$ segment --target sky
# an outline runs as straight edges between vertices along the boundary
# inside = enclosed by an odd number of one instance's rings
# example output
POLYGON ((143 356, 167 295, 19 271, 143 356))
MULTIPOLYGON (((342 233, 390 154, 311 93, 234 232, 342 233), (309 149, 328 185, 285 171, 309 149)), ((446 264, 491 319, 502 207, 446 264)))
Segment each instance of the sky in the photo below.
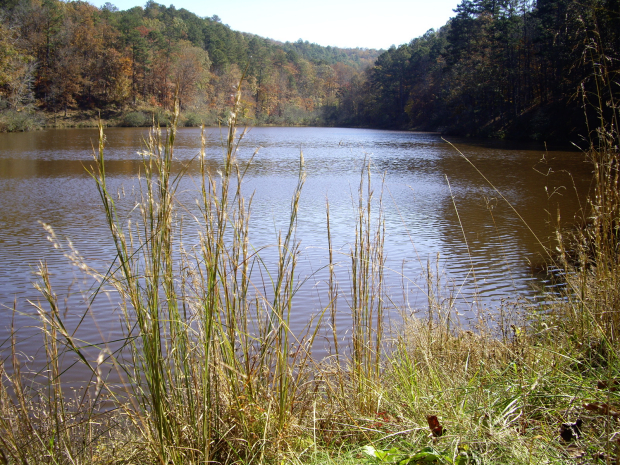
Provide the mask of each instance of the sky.
MULTIPOLYGON (((431 28, 437 29, 448 21, 460 0, 248 0, 226 0, 217 2, 188 0, 154 0, 165 5, 173 4, 177 9, 184 8, 202 17, 217 15, 234 30, 251 33, 284 42, 302 40, 321 45, 345 48, 388 48, 392 45, 400 45, 422 35, 431 28)), ((145 5, 147 0, 96 0, 92 3, 99 7, 109 1, 121 10, 145 5)))

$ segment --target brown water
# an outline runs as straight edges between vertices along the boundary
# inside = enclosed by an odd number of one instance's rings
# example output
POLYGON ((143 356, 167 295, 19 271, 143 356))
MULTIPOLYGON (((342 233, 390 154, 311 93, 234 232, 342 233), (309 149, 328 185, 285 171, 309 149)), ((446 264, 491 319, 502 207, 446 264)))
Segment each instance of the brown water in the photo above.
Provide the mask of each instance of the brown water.
MULTIPOLYGON (((438 135, 412 132, 329 128, 255 128, 247 135, 239 158, 249 160, 256 147, 262 147, 248 169, 245 192, 254 193, 250 239, 256 248, 276 242, 277 232, 287 227, 291 196, 296 183, 300 149, 305 157, 307 177, 300 204, 298 235, 303 253, 298 270, 300 279, 309 278, 298 293, 292 319, 295 330, 302 327, 327 304, 325 289, 327 253, 325 202, 329 198, 333 242, 345 271, 350 261, 346 256, 354 239, 356 193, 364 160, 370 157, 376 198, 381 190, 381 179, 384 174, 383 202, 386 222, 387 289, 396 308, 423 312, 427 305, 425 272, 429 263, 446 293, 456 297, 456 306, 463 315, 464 325, 483 308, 493 310, 504 302, 523 297, 535 304, 542 298, 538 289, 543 275, 535 274, 536 266, 544 261, 542 242, 548 246, 559 208, 565 221, 572 220, 589 187, 590 169, 579 152, 546 149, 542 146, 492 142, 452 141, 506 198, 526 222, 527 226, 472 166, 438 135)), ((104 270, 113 257, 113 249, 94 182, 84 170, 91 163, 96 130, 76 129, 0 135, 0 351, 6 349, 12 323, 18 330, 24 353, 35 358, 42 356, 36 311, 28 301, 41 300, 32 285, 38 261, 45 260, 52 274, 52 281, 69 323, 77 326, 92 286, 47 239, 40 221, 51 225, 59 237, 68 237, 93 267, 104 270)), ((107 129, 107 170, 112 190, 123 189, 130 198, 140 165, 140 151, 145 129, 107 129)), ((119 336, 118 303, 113 295, 99 295, 86 319, 81 325, 80 337, 85 340, 113 340, 119 336)), ((177 141, 178 168, 197 155, 200 142, 199 129, 180 129, 177 141)), ((208 160, 213 169, 221 165, 222 153, 219 130, 209 130, 208 160)), ((192 166, 180 189, 180 200, 187 205, 194 204, 196 167, 192 166)), ((339 300, 342 334, 346 339, 347 297, 339 300)), ((341 270, 340 279, 346 280, 346 272, 341 270)))

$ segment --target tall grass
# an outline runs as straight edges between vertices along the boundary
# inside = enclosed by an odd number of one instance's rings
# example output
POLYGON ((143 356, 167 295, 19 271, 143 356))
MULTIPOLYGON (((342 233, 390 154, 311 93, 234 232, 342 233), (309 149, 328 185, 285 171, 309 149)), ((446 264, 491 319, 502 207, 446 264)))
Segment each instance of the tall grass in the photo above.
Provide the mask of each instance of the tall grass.
MULTIPOLYGON (((65 413, 69 407, 63 394, 59 361, 68 349, 96 375, 97 393, 105 392, 121 414, 133 425, 131 430, 144 453, 160 464, 263 462, 299 439, 296 431, 311 405, 307 393, 317 389, 309 368, 310 350, 319 325, 312 326, 302 340, 288 328, 297 285, 295 270, 299 250, 295 235, 300 196, 305 177, 303 156, 300 156, 298 185, 293 193, 288 227, 277 236, 277 263, 274 269, 251 249, 248 233, 251 201, 244 198, 241 188, 246 168, 237 162, 237 151, 245 133, 237 134, 236 123, 240 92, 229 117, 222 172, 209 172, 205 160, 205 136, 199 158, 201 174, 197 213, 192 214, 199 232, 198 243, 187 249, 182 240, 182 217, 176 196, 183 174, 172 175, 178 108, 168 131, 153 128, 141 153, 140 198, 129 216, 107 183, 104 128, 99 128, 99 143, 90 172, 98 189, 117 254, 108 274, 100 274, 84 266, 103 286, 112 287, 121 301, 125 338, 124 347, 111 358, 124 387, 109 386, 88 361, 87 345, 78 345, 64 329, 44 263, 41 267, 41 291, 47 300, 47 309, 40 305, 48 357, 50 395, 45 399, 60 434, 73 428, 65 413), (261 268, 272 288, 263 293, 250 281, 254 268, 261 268)), ((20 403, 11 403, 11 394, 3 390, 7 410, 21 418, 19 411, 33 412, 33 408, 25 407, 21 399, 26 398, 16 354, 13 372, 7 382, 20 403)), ((66 434, 54 440, 65 448, 62 460, 52 456, 52 461, 88 462, 71 451, 66 434)), ((13 459, 20 460, 20 439, 5 444, 13 459)), ((93 414, 98 406, 81 403, 77 410, 92 408, 93 414)), ((7 423, 6 431, 15 429, 7 423)))
POLYGON ((244 200, 241 189, 245 169, 237 163, 237 152, 244 133, 236 135, 236 122, 240 93, 230 115, 222 173, 211 173, 206 168, 204 143, 199 157, 201 178, 199 213, 196 219, 200 232, 200 242, 190 250, 181 245, 175 194, 182 176, 172 177, 171 170, 178 112, 164 137, 159 129, 152 132, 142 155, 144 172, 138 223, 132 227, 123 225, 106 182, 103 137, 101 133, 96 168, 92 173, 97 183, 117 252, 118 268, 104 279, 113 285, 122 298, 131 363, 125 366, 125 375, 130 380, 128 396, 137 402, 129 413, 160 463, 201 463, 205 461, 255 461, 265 455, 267 433, 286 441, 292 424, 308 408, 298 398, 306 387, 308 352, 305 344, 295 341, 289 329, 290 314, 296 286, 295 271, 298 247, 295 241, 296 217, 305 174, 301 156, 298 184, 293 195, 288 229, 278 235, 278 265, 272 271, 250 250, 248 231, 251 202, 244 200), (254 266, 264 267, 272 286, 271 297, 252 292, 250 277, 254 266))
POLYGON ((352 335, 352 373, 357 392, 356 397, 361 411, 376 411, 377 405, 368 382, 376 382, 380 374, 380 366, 383 330, 383 311, 385 299, 383 287, 385 258, 383 253, 384 249, 385 226, 383 220, 381 198, 378 206, 379 210, 375 225, 373 215, 373 194, 369 162, 363 169, 358 192, 358 215, 355 233, 355 240, 351 253, 351 287, 352 335))
POLYGON ((563 322, 574 327, 578 337, 588 345, 597 345, 597 356, 606 359, 605 363, 618 363, 618 351, 620 324, 620 130, 620 117, 617 96, 618 74, 610 71, 607 57, 603 55, 594 31, 594 37, 585 49, 583 60, 593 65, 593 74, 581 85, 580 94, 585 109, 594 110, 595 120, 586 119, 591 132, 583 139, 587 145, 583 153, 593 169, 592 186, 580 227, 568 232, 558 231, 560 259, 566 272, 568 286, 567 305, 560 307, 563 322))

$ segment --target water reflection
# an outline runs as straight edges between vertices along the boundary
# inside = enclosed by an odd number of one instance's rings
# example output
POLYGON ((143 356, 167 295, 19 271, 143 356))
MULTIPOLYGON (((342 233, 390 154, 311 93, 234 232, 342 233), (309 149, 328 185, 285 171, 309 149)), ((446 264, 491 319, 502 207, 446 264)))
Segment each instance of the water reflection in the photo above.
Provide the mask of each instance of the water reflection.
MULTIPOLYGON (((577 151, 545 150, 544 146, 498 144, 457 140, 452 141, 487 179, 436 134, 332 128, 255 128, 247 133, 238 156, 242 164, 254 157, 248 168, 243 189, 252 198, 251 241, 256 248, 275 243, 278 231, 288 227, 290 200, 297 181, 300 152, 304 155, 307 180, 301 197, 297 238, 303 252, 297 272, 309 281, 299 290, 292 320, 298 328, 308 323, 310 316, 326 306, 327 233, 325 223, 325 203, 329 199, 332 235, 340 264, 338 278, 344 284, 348 279, 349 251, 355 236, 357 192, 363 167, 370 159, 376 202, 382 196, 386 225, 387 284, 394 304, 414 310, 425 309, 427 264, 459 298, 457 305, 467 318, 474 316, 477 307, 493 307, 518 294, 535 299, 530 263, 545 258, 543 245, 549 245, 559 208, 565 221, 571 220, 583 204, 590 180, 589 168, 577 151)), ((96 188, 86 170, 90 165, 98 131, 77 129, 18 134, 0 134, 0 256, 4 265, 0 269, 0 341, 7 337, 14 300, 20 313, 14 319, 18 328, 39 324, 27 316, 35 313, 27 301, 40 298, 31 286, 39 259, 47 261, 55 287, 71 321, 77 322, 88 305, 86 299, 93 283, 77 273, 60 251, 51 247, 39 221, 52 225, 59 238, 69 237, 86 260, 103 270, 115 256, 96 188)), ((106 166, 111 192, 118 192, 124 215, 133 208, 139 187, 137 178, 141 171, 140 150, 147 133, 144 129, 106 129, 106 166)), ((199 176, 200 129, 181 129, 178 133, 173 171, 188 173, 177 190, 182 212, 197 213, 195 202, 199 176)), ((105 295, 93 304, 95 322, 82 328, 82 339, 116 338, 118 299, 105 295)), ((223 168, 222 132, 216 128, 207 129, 206 164, 212 174, 223 168)), ((185 221, 185 246, 197 242, 197 229, 185 221)), ((342 298, 340 322, 343 333, 348 321, 347 302, 342 298)), ((268 248, 262 252, 267 262, 275 261, 276 248, 268 248)), ((37 331, 27 329, 21 332, 27 338, 37 331)))

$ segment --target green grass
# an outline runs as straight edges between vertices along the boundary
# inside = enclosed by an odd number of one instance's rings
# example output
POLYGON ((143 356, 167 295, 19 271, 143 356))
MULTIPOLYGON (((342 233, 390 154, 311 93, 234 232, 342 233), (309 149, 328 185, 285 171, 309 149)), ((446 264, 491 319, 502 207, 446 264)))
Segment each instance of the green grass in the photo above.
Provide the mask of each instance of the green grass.
MULTIPOLYGON (((189 216, 174 195, 182 178, 171 173, 179 111, 175 111, 168 131, 153 128, 144 148, 138 203, 128 223, 122 199, 108 189, 103 128, 90 172, 105 212, 117 254, 107 273, 101 274, 89 267, 72 248, 68 253, 75 265, 117 294, 122 312, 123 348, 114 352, 102 349, 96 363, 89 358, 89 344, 75 339, 66 329, 45 263, 40 265, 38 287, 45 303, 38 306, 47 366, 34 380, 21 369, 18 345, 14 341, 12 356, 0 366, 0 464, 156 463, 160 464, 245 463, 351 464, 368 463, 450 463, 463 464, 618 463, 620 427, 613 413, 620 409, 620 392, 613 383, 620 379, 618 318, 618 134, 611 131, 587 152, 595 167, 595 190, 588 213, 594 224, 575 235, 571 243, 580 260, 569 260, 566 237, 559 237, 560 261, 569 273, 567 294, 534 315, 517 304, 515 313, 501 310, 501 323, 495 323, 493 314, 483 315, 475 332, 452 326, 454 309, 435 296, 441 285, 428 267, 428 312, 425 318, 405 317, 399 328, 390 333, 384 328, 383 243, 386 234, 380 202, 375 202, 369 167, 361 172, 356 239, 350 251, 349 284, 335 281, 328 205, 325 230, 330 246, 329 303, 301 336, 288 328, 298 283, 296 268, 300 250, 295 238, 299 200, 305 179, 303 155, 300 159, 298 182, 291 199, 289 226, 277 236, 278 264, 270 267, 248 241, 251 201, 240 193, 246 167, 235 158, 245 133, 236 132, 238 100, 230 115, 222 173, 208 172, 202 143, 197 215, 189 216), (63 383, 63 362, 71 357, 92 373, 92 382, 73 393, 63 383), (310 356, 320 323, 332 324, 334 356, 322 362, 310 356), (352 319, 350 352, 337 344, 335 321, 344 302, 349 302, 352 319), (186 249, 179 225, 192 220, 200 232, 199 244, 186 249), (581 437, 570 442, 559 439, 561 424, 583 419, 581 437), (101 368, 112 367, 124 382, 122 386, 108 385, 101 368), (270 288, 266 294, 257 291, 251 279, 260 270, 270 288), (444 431, 433 435, 427 417, 436 416, 444 431)), ((61 246, 48 226, 51 240, 61 246)))

